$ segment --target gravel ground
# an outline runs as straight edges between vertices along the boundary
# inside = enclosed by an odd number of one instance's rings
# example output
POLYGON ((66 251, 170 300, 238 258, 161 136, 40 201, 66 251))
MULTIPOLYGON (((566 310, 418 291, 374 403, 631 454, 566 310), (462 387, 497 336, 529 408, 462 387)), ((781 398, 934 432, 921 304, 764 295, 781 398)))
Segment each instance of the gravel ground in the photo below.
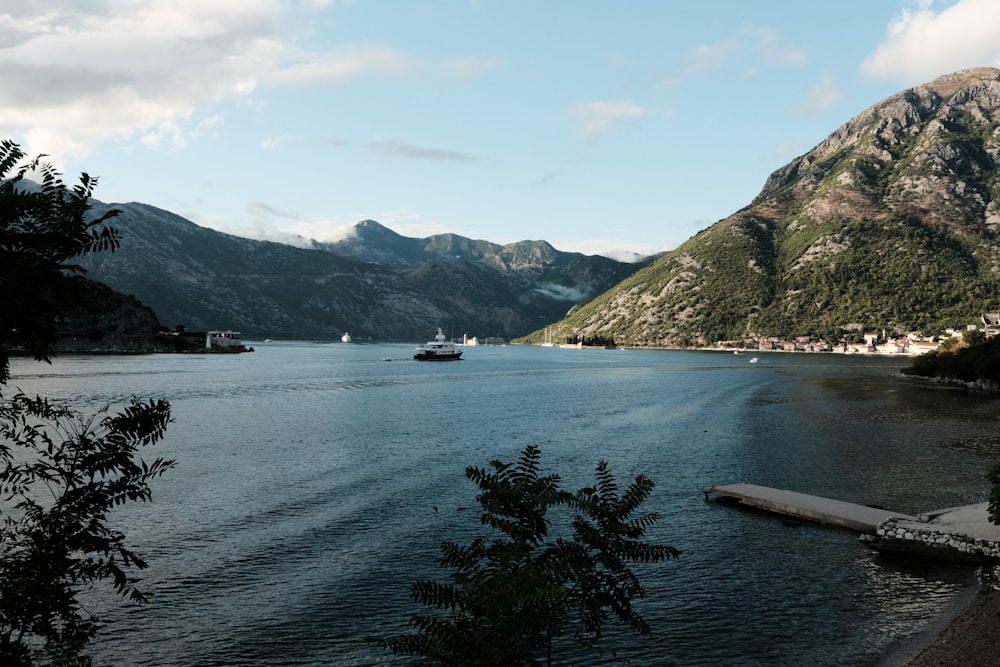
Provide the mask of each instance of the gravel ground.
POLYGON ((908 667, 957 667, 1000 666, 1000 591, 985 589, 972 597, 970 604, 947 623, 928 644, 912 657, 896 664, 908 667))

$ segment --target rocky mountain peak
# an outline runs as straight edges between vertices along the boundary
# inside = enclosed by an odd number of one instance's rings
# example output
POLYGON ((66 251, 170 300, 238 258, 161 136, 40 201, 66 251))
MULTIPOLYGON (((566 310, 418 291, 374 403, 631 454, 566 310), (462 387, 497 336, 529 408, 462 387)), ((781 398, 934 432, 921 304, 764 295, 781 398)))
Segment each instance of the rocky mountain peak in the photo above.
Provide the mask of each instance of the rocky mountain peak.
POLYGON ((942 76, 925 85, 907 89, 871 107, 840 127, 813 149, 772 174, 753 204, 783 216, 794 207, 801 208, 801 224, 818 223, 840 218, 866 216, 876 219, 891 214, 914 216, 963 234, 993 229, 1000 221, 1000 212, 993 196, 999 185, 996 168, 1000 160, 1000 69, 979 68, 942 76))
POLYGON ((354 225, 354 231, 359 238, 368 239, 400 238, 400 235, 376 221, 371 219, 366 219, 358 222, 354 225))
POLYGON ((1000 69, 980 68, 956 72, 890 96, 844 123, 812 149, 771 173, 757 198, 746 207, 702 232, 551 328, 559 335, 610 336, 640 345, 703 345, 722 340, 749 341, 764 336, 812 335, 837 341, 849 330, 940 331, 947 327, 962 327, 997 308, 1000 246, 1000 69))
POLYGON ((966 90, 979 86, 997 82, 1000 78, 1000 70, 990 67, 981 67, 963 70, 943 75, 928 83, 924 87, 934 91, 941 97, 946 99, 951 97, 960 91, 966 90))

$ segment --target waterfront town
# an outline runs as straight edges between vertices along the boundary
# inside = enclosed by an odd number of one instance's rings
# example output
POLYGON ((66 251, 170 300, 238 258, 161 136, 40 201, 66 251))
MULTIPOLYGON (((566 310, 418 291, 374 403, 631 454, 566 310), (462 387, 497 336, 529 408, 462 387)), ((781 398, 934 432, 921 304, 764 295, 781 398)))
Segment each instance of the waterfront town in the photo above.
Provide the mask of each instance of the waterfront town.
POLYGON ((981 331, 986 339, 1000 334, 1000 313, 987 313, 982 315, 980 323, 967 325, 964 329, 950 328, 933 337, 926 336, 919 332, 912 332, 898 336, 888 336, 885 330, 878 332, 866 332, 855 342, 842 341, 835 344, 822 340, 814 340, 807 336, 799 336, 790 340, 777 337, 762 337, 757 348, 761 351, 800 352, 829 352, 851 354, 866 354, 915 356, 939 349, 944 342, 950 339, 961 339, 968 331, 981 331))

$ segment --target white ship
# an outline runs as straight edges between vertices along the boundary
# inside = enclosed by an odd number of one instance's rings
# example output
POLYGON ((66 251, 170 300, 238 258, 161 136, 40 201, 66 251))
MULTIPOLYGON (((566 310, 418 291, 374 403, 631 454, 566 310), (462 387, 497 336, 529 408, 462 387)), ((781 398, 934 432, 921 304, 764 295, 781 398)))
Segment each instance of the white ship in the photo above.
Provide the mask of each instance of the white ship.
POLYGON ((434 341, 431 341, 417 347, 413 358, 416 360, 433 361, 460 360, 462 352, 453 342, 447 341, 442 329, 438 327, 437 334, 434 341))

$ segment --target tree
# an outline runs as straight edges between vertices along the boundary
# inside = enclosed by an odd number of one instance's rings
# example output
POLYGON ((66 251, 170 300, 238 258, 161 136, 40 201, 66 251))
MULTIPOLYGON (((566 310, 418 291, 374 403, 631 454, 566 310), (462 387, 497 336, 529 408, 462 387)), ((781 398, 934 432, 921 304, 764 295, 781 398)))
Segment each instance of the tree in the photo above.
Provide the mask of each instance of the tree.
POLYGON ((48 360, 53 351, 58 329, 58 316, 73 286, 70 277, 84 272, 81 267, 67 262, 88 252, 116 249, 119 243, 118 235, 112 228, 100 226, 119 212, 114 210, 89 220, 90 197, 98 181, 83 172, 78 186, 68 189, 53 166, 41 161, 43 156, 25 162, 26 156, 15 143, 4 139, 0 144, 0 304, 0 385, 8 380, 10 344, 22 346, 39 360, 48 360), (26 181, 28 175, 40 178, 37 184, 26 181))
POLYGON ((540 449, 528 445, 516 463, 490 462, 491 469, 467 468, 465 475, 479 486, 480 522, 490 530, 465 547, 445 540, 439 565, 453 570, 450 584, 422 580, 411 585, 411 597, 417 602, 444 612, 415 614, 410 620, 417 633, 387 639, 381 643, 395 653, 420 656, 440 665, 527 665, 550 664, 553 639, 568 631, 585 647, 592 647, 601 637, 605 621, 612 615, 631 629, 647 635, 652 630, 631 604, 645 592, 628 563, 660 561, 680 555, 675 548, 643 542, 646 530, 658 520, 656 512, 633 516, 653 489, 654 483, 643 475, 637 476, 622 493, 604 460, 597 465, 595 484, 572 493, 561 489, 559 475, 540 475, 540 449), (567 536, 552 536, 550 512, 563 509, 573 531, 567 536))
POLYGON ((1000 463, 996 463, 991 469, 987 476, 988 481, 992 484, 988 502, 988 516, 991 522, 995 524, 1000 524, 1000 463))
MULTIPOLYGON (((76 599, 82 589, 109 579, 116 592, 138 602, 145 599, 128 570, 145 568, 145 561, 126 544, 125 536, 111 525, 112 509, 125 503, 150 500, 149 481, 167 471, 174 462, 159 458, 148 464, 140 458, 138 449, 161 440, 171 416, 167 401, 132 402, 115 415, 106 408, 89 417, 19 393, 8 399, 0 392, 0 664, 14 666, 42 664, 65 665, 90 664, 82 650, 98 631, 98 621, 83 610, 76 599)), ((9 379, 9 355, 14 345, 47 362, 55 349, 60 317, 83 269, 69 262, 84 253, 117 248, 118 236, 111 228, 98 227, 118 212, 94 218, 87 217, 96 180, 83 173, 78 186, 67 188, 54 168, 37 158, 29 161, 14 142, 0 140, 0 391, 9 379), (27 181, 28 175, 40 179, 40 184, 27 181)))
POLYGON ((68 410, 52 406, 46 400, 18 394, 0 409, 0 506, 4 510, 0 532, 0 662, 5 665, 33 665, 35 653, 54 664, 80 664, 83 647, 96 635, 98 624, 78 606, 77 596, 82 587, 110 578, 116 592, 137 602, 145 599, 125 569, 147 567, 141 557, 125 545, 125 535, 109 526, 109 513, 115 507, 131 501, 149 501, 151 494, 148 482, 174 465, 160 457, 149 463, 137 460, 137 449, 161 439, 169 419, 169 405, 163 400, 144 403, 135 400, 119 414, 84 418, 68 410))
POLYGON ((968 346, 982 345, 987 339, 986 334, 983 330, 976 328, 978 329, 968 329, 963 332, 962 339, 963 343, 968 346))

